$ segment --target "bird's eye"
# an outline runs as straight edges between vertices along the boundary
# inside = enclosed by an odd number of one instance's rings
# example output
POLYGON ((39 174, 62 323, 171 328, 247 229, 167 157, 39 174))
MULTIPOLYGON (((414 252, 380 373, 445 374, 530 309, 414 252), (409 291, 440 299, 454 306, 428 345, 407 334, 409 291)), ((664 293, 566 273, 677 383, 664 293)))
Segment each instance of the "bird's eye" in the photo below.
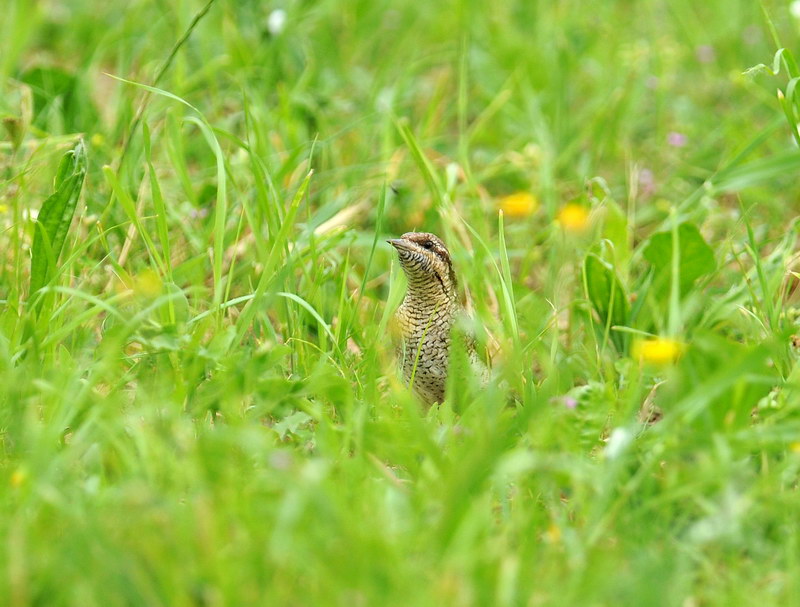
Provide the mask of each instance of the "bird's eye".
POLYGON ((430 250, 433 248, 433 242, 429 240, 425 240, 421 245, 423 248, 430 250))

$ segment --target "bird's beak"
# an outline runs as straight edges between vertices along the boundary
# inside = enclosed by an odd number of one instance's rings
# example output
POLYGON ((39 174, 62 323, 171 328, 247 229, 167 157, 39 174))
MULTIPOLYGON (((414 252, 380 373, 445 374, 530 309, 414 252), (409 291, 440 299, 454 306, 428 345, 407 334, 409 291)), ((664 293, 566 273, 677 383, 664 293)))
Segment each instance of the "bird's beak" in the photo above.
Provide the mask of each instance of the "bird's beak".
POLYGON ((406 245, 406 241, 402 239, 389 239, 385 242, 387 242, 397 249, 402 248, 407 249, 405 248, 409 248, 406 245))

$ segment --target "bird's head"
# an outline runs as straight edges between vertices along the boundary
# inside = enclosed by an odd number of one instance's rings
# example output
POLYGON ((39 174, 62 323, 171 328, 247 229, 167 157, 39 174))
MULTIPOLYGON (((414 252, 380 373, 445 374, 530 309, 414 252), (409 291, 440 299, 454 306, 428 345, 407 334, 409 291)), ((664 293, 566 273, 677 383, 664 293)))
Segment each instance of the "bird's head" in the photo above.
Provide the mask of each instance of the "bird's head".
POLYGON ((410 232, 404 234, 398 239, 387 240, 397 251, 401 266, 407 276, 410 290, 421 289, 438 291, 450 300, 456 297, 457 287, 456 279, 449 252, 441 239, 432 233, 410 232))

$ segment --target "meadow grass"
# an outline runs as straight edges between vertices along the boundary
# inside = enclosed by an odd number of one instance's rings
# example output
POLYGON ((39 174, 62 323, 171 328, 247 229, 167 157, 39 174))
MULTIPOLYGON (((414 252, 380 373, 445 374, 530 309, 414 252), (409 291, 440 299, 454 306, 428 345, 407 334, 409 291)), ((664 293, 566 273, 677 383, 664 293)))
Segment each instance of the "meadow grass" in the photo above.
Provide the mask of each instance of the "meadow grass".
POLYGON ((22 606, 421 605, 788 605, 800 595, 800 370, 797 353, 798 120, 796 50, 800 21, 786 4, 770 1, 444 2, 334 0, 267 2, 185 0, 118 3, 7 0, 0 22, 0 405, 0 605, 22 606), (413 229, 436 232, 448 243, 469 311, 461 329, 473 333, 493 372, 488 386, 469 375, 463 352, 454 352, 448 402, 425 411, 395 373, 390 318, 405 286, 387 239, 413 229))

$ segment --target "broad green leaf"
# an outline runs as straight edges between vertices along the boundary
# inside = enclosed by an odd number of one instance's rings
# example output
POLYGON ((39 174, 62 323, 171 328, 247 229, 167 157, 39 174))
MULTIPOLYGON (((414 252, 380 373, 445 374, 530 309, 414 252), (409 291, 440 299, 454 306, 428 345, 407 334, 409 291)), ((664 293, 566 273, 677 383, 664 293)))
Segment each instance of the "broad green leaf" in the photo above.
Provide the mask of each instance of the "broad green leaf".
POLYGON ((752 413, 760 399, 767 395, 774 386, 779 374, 773 362, 779 351, 780 344, 768 340, 755 346, 742 344, 710 332, 700 332, 695 335, 686 355, 679 365, 671 387, 665 389, 658 399, 666 411, 680 413, 669 423, 691 424, 710 432, 734 431, 752 425, 752 413))
MULTIPOLYGON (((706 243, 696 226, 687 222, 678 226, 679 266, 678 265, 680 290, 683 295, 689 290, 696 279, 715 270, 716 266, 714 253, 710 246, 706 243)), ((657 288, 669 288, 671 277, 673 238, 672 231, 663 231, 655 234, 650 237, 643 254, 645 259, 652 264, 656 272, 656 282, 657 288)))
POLYGON ((51 279, 67 235, 82 187, 86 171, 86 152, 83 142, 79 141, 74 148, 65 154, 60 163, 54 185, 55 192, 44 202, 39 212, 33 240, 31 268, 30 295, 32 295, 51 279))
POLYGON ((59 67, 43 65, 37 65, 19 74, 19 80, 27 85, 32 93, 32 113, 33 123, 40 128, 49 129, 57 124, 61 131, 67 133, 86 132, 96 128, 98 120, 98 111, 87 88, 82 81, 86 77, 78 72, 72 72, 59 67))
POLYGON ((620 332, 612 331, 610 327, 627 325, 629 315, 629 305, 627 296, 622 284, 612 266, 593 253, 589 253, 584 263, 584 267, 587 295, 594 309, 600 318, 604 335, 608 336, 618 351, 623 353, 625 346, 626 336, 620 332))
POLYGON ((278 435, 281 440, 285 439, 288 434, 297 434, 300 429, 311 422, 313 418, 305 412, 297 411, 287 416, 281 421, 274 424, 272 428, 278 435))

